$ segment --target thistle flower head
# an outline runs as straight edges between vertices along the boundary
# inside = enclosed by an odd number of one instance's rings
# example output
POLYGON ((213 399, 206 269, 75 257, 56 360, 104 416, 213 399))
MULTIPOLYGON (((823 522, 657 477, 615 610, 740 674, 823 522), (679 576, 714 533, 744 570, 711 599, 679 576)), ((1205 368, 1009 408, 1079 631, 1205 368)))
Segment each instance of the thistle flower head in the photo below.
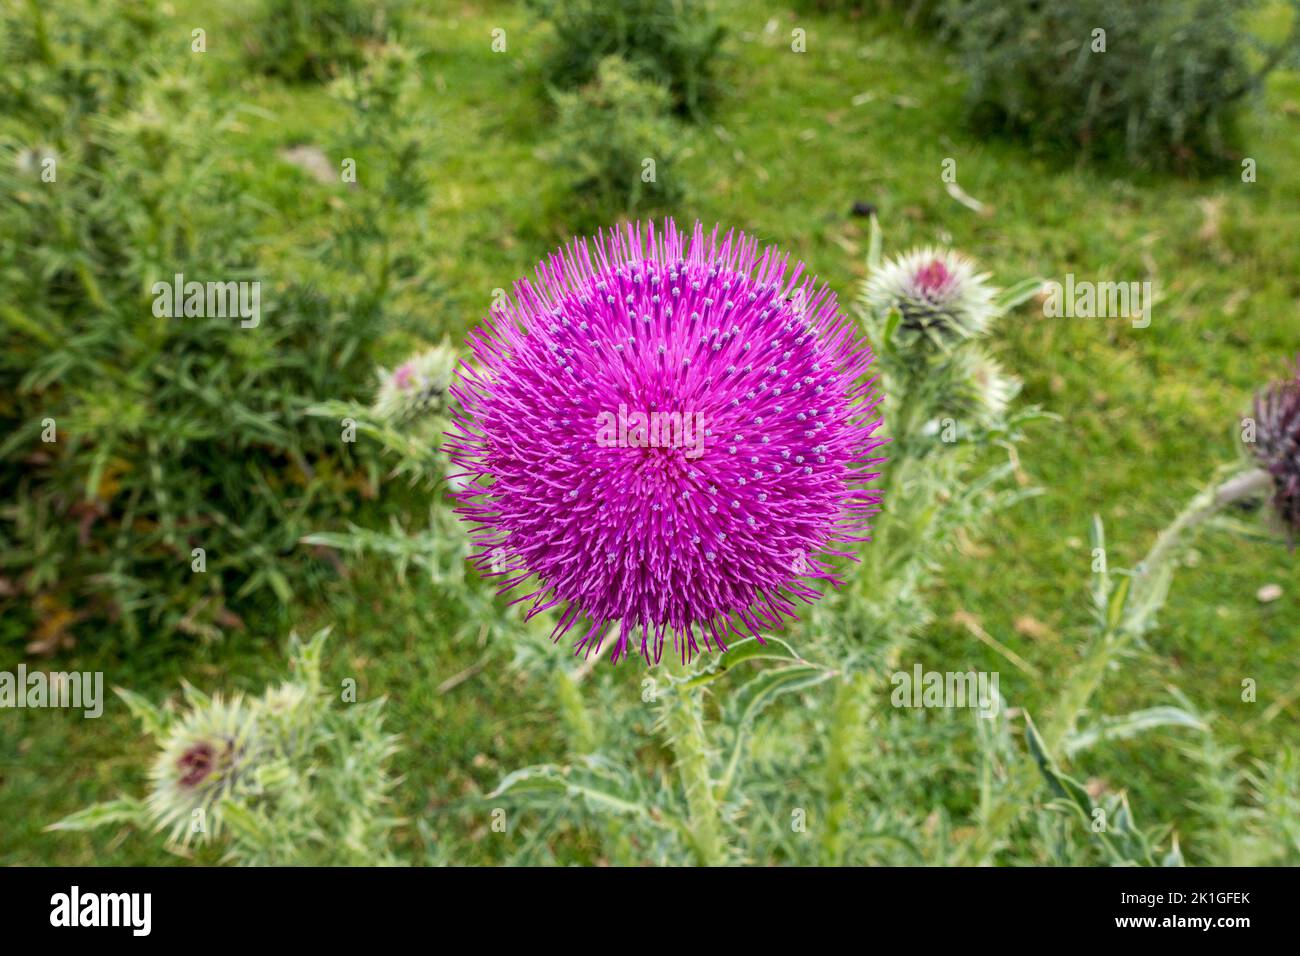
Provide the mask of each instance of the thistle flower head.
POLYGON ((255 762, 258 739, 256 713, 238 697, 227 702, 218 696, 198 704, 171 725, 149 774, 152 786, 146 803, 158 829, 171 828, 170 838, 186 845, 197 830, 203 837, 216 835, 221 826, 220 801, 233 792, 255 762), (194 822, 201 819, 203 826, 196 829, 194 822))
POLYGON ((1255 396, 1254 415, 1256 426, 1254 453, 1260 465, 1272 476, 1274 484, 1274 506, 1281 519, 1293 535, 1300 532, 1300 361, 1293 379, 1269 385, 1255 396))
POLYGON ((994 289, 987 283, 987 273, 976 273, 974 261, 955 250, 926 248, 909 252, 887 261, 870 276, 864 291, 866 303, 874 314, 882 315, 895 308, 900 315, 899 333, 913 341, 924 338, 941 347, 985 333, 995 314, 994 289))
POLYGON ((465 365, 451 392, 460 404, 444 445, 472 484, 459 495, 461 517, 474 524, 475 564, 509 590, 532 578, 530 615, 565 604, 552 636, 557 640, 583 619, 577 650, 589 653, 618 624, 614 661, 636 643, 647 661, 658 660, 667 634, 683 658, 702 647, 725 649, 728 634, 758 633, 794 617, 795 602, 817 599, 816 579, 838 583, 829 560, 864 540, 880 497, 868 487, 874 477, 878 395, 868 374, 871 352, 837 310, 835 295, 774 249, 742 234, 679 230, 671 222, 629 226, 553 253, 471 339, 473 360, 465 365))
POLYGON ((945 393, 942 398, 942 411, 981 427, 994 426, 1005 418, 1011 402, 1020 391, 1021 381, 1005 372, 1000 363, 977 344, 953 353, 945 367, 939 374, 945 383, 945 393))
POLYGON ((458 360, 455 350, 444 344, 411 356, 391 372, 381 371, 381 384, 372 409, 381 420, 396 423, 407 422, 424 415, 441 413, 445 406, 445 398, 458 360))

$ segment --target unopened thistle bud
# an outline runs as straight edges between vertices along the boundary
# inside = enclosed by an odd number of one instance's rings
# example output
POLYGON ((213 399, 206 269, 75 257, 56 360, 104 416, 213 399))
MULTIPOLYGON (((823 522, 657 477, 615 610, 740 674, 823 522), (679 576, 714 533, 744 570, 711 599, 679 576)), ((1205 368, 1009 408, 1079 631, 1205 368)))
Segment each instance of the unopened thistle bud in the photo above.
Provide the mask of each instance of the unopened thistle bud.
POLYGON ((146 805, 159 830, 171 828, 170 839, 185 844, 196 838, 202 842, 218 833, 221 826, 220 801, 233 793, 252 768, 258 746, 257 718, 254 710, 239 697, 226 702, 219 696, 198 705, 170 726, 149 775, 152 785, 146 805))
POLYGON ((945 393, 941 399, 942 411, 981 427, 993 427, 1004 420, 1011 402, 1021 389, 1021 382, 1004 371, 1000 363, 980 347, 972 346, 956 351, 938 374, 945 378, 945 393))
POLYGON ((994 288, 987 283, 988 273, 976 273, 973 260, 954 250, 926 248, 909 252, 886 262, 869 277, 864 293, 866 305, 876 316, 883 316, 891 310, 897 310, 900 316, 898 335, 905 344, 923 340, 942 348, 985 333, 995 315, 994 288))
POLYGON ((455 350, 445 344, 434 347, 409 358, 391 372, 381 372, 381 386, 372 408, 375 415, 383 421, 398 424, 412 421, 423 416, 441 414, 446 408, 446 395, 459 359, 455 350))
POLYGON ((1277 513, 1293 537, 1300 532, 1300 362, 1296 372, 1292 379, 1272 384, 1257 393, 1254 403, 1256 433, 1253 451, 1260 465, 1273 477, 1273 503, 1277 513))

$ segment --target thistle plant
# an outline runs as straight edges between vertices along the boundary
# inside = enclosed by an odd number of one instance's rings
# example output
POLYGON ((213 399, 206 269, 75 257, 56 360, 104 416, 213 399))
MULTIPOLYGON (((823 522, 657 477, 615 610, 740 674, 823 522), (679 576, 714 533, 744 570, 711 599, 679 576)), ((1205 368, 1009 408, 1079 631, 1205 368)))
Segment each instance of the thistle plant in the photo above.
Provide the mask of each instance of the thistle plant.
POLYGON ((556 641, 580 625, 575 651, 598 654, 612 635, 611 661, 637 650, 648 664, 666 663, 665 680, 652 696, 678 777, 655 815, 639 797, 634 773, 596 758, 569 768, 530 768, 507 777, 497 792, 527 797, 580 793, 593 805, 671 829, 702 864, 727 862, 724 822, 748 727, 768 701, 825 680, 832 672, 803 660, 786 642, 763 636, 820 596, 814 582, 841 583, 831 562, 868 538, 867 520, 878 510, 878 394, 868 372, 872 355, 837 309, 835 295, 775 251, 742 234, 678 230, 672 220, 600 234, 592 246, 581 239, 539 265, 536 283, 521 279, 513 296, 472 339, 473 356, 452 391, 459 404, 446 444, 469 485, 458 497, 479 551, 472 559, 485 577, 499 579, 503 591, 526 586, 527 618, 564 604, 551 635, 556 641), (736 691, 731 756, 720 762, 709 741, 702 691, 741 663, 777 659, 736 691), (721 664, 696 661, 700 651, 726 652, 721 664))
POLYGON ((401 363, 392 372, 380 371, 381 383, 372 407, 376 417, 383 421, 399 424, 425 420, 444 411, 447 393, 457 361, 456 353, 445 344, 416 353, 401 363))
POLYGON ((930 347, 944 350, 953 344, 985 334, 999 310, 995 302, 995 290, 988 282, 988 273, 977 273, 974 260, 954 250, 928 247, 914 250, 879 264, 872 271, 863 289, 862 302, 868 316, 887 316, 896 311, 898 322, 893 336, 901 346, 915 345, 919 339, 927 339, 930 347))
MULTIPOLYGON (((1186 549, 1203 529, 1216 525, 1258 537, 1258 531, 1229 514, 1269 500, 1267 521, 1289 537, 1294 528, 1293 491, 1300 483, 1295 450, 1300 444, 1300 377, 1262 387, 1256 396, 1253 416, 1244 421, 1243 436, 1250 447, 1245 461, 1222 466, 1158 536, 1142 560, 1132 570, 1109 569, 1105 532, 1100 518, 1095 519, 1090 536, 1095 569, 1091 595, 1094 635, 1077 666, 1064 676, 1041 733, 1026 716, 1026 736, 1033 763, 1056 799, 1050 804, 1087 825, 1080 832, 1093 832, 1108 862, 1177 865, 1183 860, 1174 835, 1170 851, 1161 858, 1155 852, 1152 837, 1133 828, 1128 806, 1101 806, 1060 765, 1060 759, 1076 760, 1103 740, 1128 737, 1162 727, 1187 727, 1200 735, 1188 748, 1197 760, 1215 772, 1202 775, 1209 799, 1199 808, 1215 826, 1220 847, 1244 836, 1256 841, 1260 810, 1240 807, 1229 761, 1212 737, 1212 727, 1177 691, 1177 706, 1158 706, 1118 716, 1092 714, 1094 701, 1107 673, 1122 659, 1145 647, 1145 638, 1155 627, 1186 549), (1113 821, 1119 832, 1093 826, 1099 812, 1103 820, 1113 821)), ((986 808, 985 823, 964 862, 986 862, 1023 815, 1034 772, 1022 764, 1005 768, 986 808)), ((1294 802, 1296 786, 1279 782, 1275 768, 1263 767, 1260 774, 1271 783, 1264 790, 1279 801, 1294 802)))
POLYGON ((667 90, 641 74, 636 67, 612 55, 602 60, 590 82, 575 91, 555 91, 556 118, 553 139, 541 152, 543 160, 569 172, 565 197, 565 218, 600 223, 621 214, 645 216, 647 210, 671 210, 685 194, 685 182, 680 163, 682 135, 669 111, 670 96, 667 90))
POLYGON ((269 688, 256 698, 209 696, 186 684, 183 709, 158 707, 131 691, 116 691, 159 747, 149 772, 149 790, 145 798, 125 797, 88 807, 50 826, 50 830, 83 830, 122 824, 167 833, 166 846, 181 851, 192 845, 214 844, 224 850, 223 860, 243 865, 359 865, 392 864, 390 833, 402 821, 391 815, 389 791, 395 783, 387 764, 397 748, 396 738, 383 732, 383 699, 357 704, 346 691, 337 702, 322 684, 321 659, 326 631, 306 642, 292 640, 293 679, 269 688))
POLYGON ((999 318, 1034 294, 1041 282, 1030 278, 1000 291, 967 255, 949 249, 921 248, 884 260, 880 228, 873 218, 867 277, 858 303, 858 314, 879 357, 889 429, 891 467, 884 473, 886 508, 876 524, 876 540, 887 545, 864 552, 869 571, 856 579, 867 586, 851 589, 839 601, 859 613, 862 641, 879 662, 881 640, 891 646, 923 627, 930 617, 918 591, 954 536, 1033 492, 1004 486, 1014 470, 1015 447, 1026 424, 1043 416, 1037 408, 1013 409, 1021 384, 990 355, 986 344, 999 318), (1002 461, 988 465, 990 450, 1003 450, 1002 461))
POLYGON ((823 863, 842 863, 845 850, 842 828, 853 792, 853 749, 868 697, 880 692, 881 675, 896 665, 899 654, 932 617, 922 594, 956 535, 1033 492, 1004 485, 1014 470, 1015 450, 1023 425, 1041 415, 1036 408, 1017 411, 1010 407, 1021 386, 989 353, 985 343, 1001 316, 1031 296, 1041 283, 1027 279, 1004 291, 995 288, 970 257, 951 249, 924 247, 884 260, 881 231, 873 217, 866 279, 858 303, 858 314, 879 357, 889 435, 889 466, 883 475, 884 510, 875 523, 873 547, 864 550, 865 570, 813 619, 815 632, 836 635, 844 670, 828 712, 822 793, 826 822, 821 831, 823 863), (1007 452, 989 465, 991 450, 1007 452))
POLYGON ((373 400, 369 403, 334 400, 317 403, 307 409, 309 415, 334 421, 343 429, 371 439, 394 461, 391 476, 405 476, 415 483, 434 484, 442 480, 447 470, 446 456, 440 453, 442 434, 446 426, 450 399, 448 392, 459 355, 446 342, 414 352, 392 369, 381 367, 376 370, 376 384, 373 400))
MULTIPOLYGON (((1291 378, 1262 387, 1254 398, 1253 417, 1245 419, 1246 461, 1222 466, 1156 539, 1151 549, 1135 569, 1116 583, 1103 564, 1093 588, 1094 613, 1099 633, 1074 680, 1066 683, 1055 718, 1045 736, 1049 747, 1061 743, 1074 729, 1111 663, 1135 645, 1154 627, 1182 555, 1192 539, 1203 527, 1216 523, 1235 530, 1245 530, 1240 522, 1225 517, 1232 508, 1250 507, 1268 498, 1267 522, 1289 539, 1294 539, 1297 511, 1296 494, 1300 487, 1300 369, 1291 378)), ((1098 518, 1092 533, 1094 554, 1106 555, 1104 533, 1098 518)))

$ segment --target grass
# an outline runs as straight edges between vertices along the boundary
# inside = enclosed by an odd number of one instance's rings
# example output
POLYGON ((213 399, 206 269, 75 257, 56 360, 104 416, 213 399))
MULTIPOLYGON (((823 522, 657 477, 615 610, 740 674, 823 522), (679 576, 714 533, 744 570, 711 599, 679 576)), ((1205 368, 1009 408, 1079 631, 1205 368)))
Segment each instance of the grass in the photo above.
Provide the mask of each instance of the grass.
MULTIPOLYGON (((1273 77, 1261 108, 1244 117, 1242 141, 1259 166, 1258 182, 1242 183, 1236 162, 1200 179, 1163 178, 1032 154, 1023 143, 976 139, 960 123, 961 78, 943 49, 889 20, 791 12, 786 5, 719 2, 729 33, 726 93, 705 123, 683 130, 689 194, 678 218, 717 221, 756 233, 809 262, 848 300, 855 294, 867 250, 864 223, 848 216, 855 199, 878 206, 889 251, 941 240, 971 252, 1004 283, 1029 275, 1155 281, 1161 296, 1149 329, 1107 319, 1047 319, 1025 308, 1005 323, 998 355, 1026 381, 1024 398, 1061 416, 1036 427, 1021 457, 1026 478, 1046 489, 954 555, 937 599, 941 618, 922 644, 928 667, 999 669, 1005 697, 1032 710, 1049 698, 1059 674, 1078 657, 1086 630, 1087 526, 1094 512, 1107 521, 1111 565, 1131 565, 1215 466, 1234 457, 1236 424, 1258 384, 1283 375, 1297 350, 1300 241, 1294 202, 1300 191, 1300 79, 1290 72, 1273 77), (960 610, 1039 670, 1040 679, 1021 673, 952 619, 960 610), (959 185, 993 210, 979 217, 947 196, 939 172, 946 157, 956 159, 959 185), (790 30, 807 30, 807 53, 791 52, 790 30)), ((429 822, 445 852, 462 862, 507 861, 535 831, 529 818, 507 835, 491 833, 482 796, 511 768, 562 756, 550 692, 509 665, 509 648, 477 639, 477 627, 428 586, 398 584, 386 568, 360 566, 351 575, 252 620, 247 633, 218 646, 145 646, 125 658, 90 640, 56 664, 61 669, 104 670, 105 680, 156 697, 172 692, 182 676, 207 689, 253 689, 275 671, 287 629, 332 625, 331 675, 357 677, 362 696, 388 695, 391 727, 404 736, 400 812, 429 822), (469 669, 473 675, 450 690, 438 688, 469 669)), ((426 257, 447 295, 417 318, 428 339, 458 338, 484 314, 493 296, 569 235, 560 173, 539 159, 551 113, 537 72, 548 36, 516 4, 463 2, 441 12, 410 12, 407 41, 426 50, 427 108, 440 125, 428 230, 411 254, 426 257), (508 53, 491 52, 491 30, 507 30, 508 53)), ((1300 580, 1286 551, 1211 535, 1201 539, 1198 562, 1180 575, 1151 646, 1110 680, 1101 701, 1109 713, 1166 701, 1169 683, 1220 715, 1215 728, 1225 743, 1263 760, 1297 735, 1300 580), (1262 605, 1255 592, 1268 582, 1283 585, 1282 600, 1262 605), (1257 681, 1259 703, 1241 702, 1242 679, 1257 681), (1290 695, 1270 722, 1264 708, 1290 695)), ((94 724, 56 711, 5 713, 0 730, 0 864, 134 864, 174 862, 147 834, 45 834, 40 829, 69 811, 141 782, 148 751, 115 698, 94 724)), ((264 240, 286 266, 318 236, 330 212, 328 192, 274 159, 277 148, 310 141, 335 154, 342 117, 319 87, 284 85, 244 73, 237 48, 248 5, 180 3, 176 22, 207 27, 206 71, 245 105, 241 135, 228 143, 265 213, 264 240)), ((1099 753, 1074 772, 1128 788, 1147 822, 1177 817, 1192 799, 1189 761, 1176 749, 1146 738, 1099 753)), ((562 861, 599 860, 593 835, 577 828, 544 837, 562 861)), ((6 668, 21 657, 22 636, 0 629, 6 668)), ((631 695, 641 676, 632 660, 612 680, 631 695)), ((402 836, 418 860, 420 842, 412 825, 402 836)))

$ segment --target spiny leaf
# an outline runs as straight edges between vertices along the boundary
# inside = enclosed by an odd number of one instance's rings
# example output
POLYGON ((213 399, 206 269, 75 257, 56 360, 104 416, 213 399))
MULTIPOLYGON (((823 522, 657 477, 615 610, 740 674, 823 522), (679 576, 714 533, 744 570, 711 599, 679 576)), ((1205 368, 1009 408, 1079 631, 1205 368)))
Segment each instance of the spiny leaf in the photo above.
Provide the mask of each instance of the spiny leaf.
POLYGON ((764 670, 737 689, 730 709, 735 735, 730 755, 717 786, 718 800, 724 799, 734 782, 749 729, 757 715, 780 696, 800 691, 824 682, 834 676, 834 671, 811 664, 797 664, 789 666, 764 670))
POLYGON ((141 823, 145 817, 144 807, 139 801, 127 798, 121 798, 116 800, 94 804, 45 827, 46 831, 83 831, 118 823, 141 823))
POLYGON ((509 794, 533 800, 543 805, 554 805, 577 798, 593 811, 652 818, 648 808, 640 799, 628 775, 599 758, 593 757, 573 765, 539 765, 518 770, 508 774, 487 798, 491 799, 509 794))
POLYGON ((1032 298, 1041 290, 1044 284, 1044 279, 1037 277, 1022 280, 1003 290, 994 297, 993 303, 999 314, 1006 313, 1032 298))
POLYGON ((1072 802, 1081 810, 1085 818, 1090 817, 1093 807, 1091 798, 1082 784, 1062 772, 1055 763, 1027 711, 1025 715, 1027 741, 1036 763, 1054 795, 1072 802))
POLYGON ((692 689, 711 682, 724 675, 738 664, 748 661, 765 660, 802 661, 802 659, 786 641, 777 637, 766 637, 762 643, 755 638, 747 638, 732 645, 725 653, 709 658, 706 666, 700 672, 684 681, 680 686, 685 689, 692 689))
POLYGON ((1203 731, 1207 729, 1206 724, 1194 715, 1180 708, 1171 706, 1158 706, 1118 716, 1102 717, 1091 726, 1067 738, 1063 745, 1066 756, 1072 756, 1104 740, 1126 739, 1157 727, 1176 726, 1203 731))
POLYGON ((138 694, 123 688, 114 688, 115 693, 124 701, 133 717, 139 722, 146 733, 157 739, 165 735, 169 723, 168 716, 159 708, 138 694))

